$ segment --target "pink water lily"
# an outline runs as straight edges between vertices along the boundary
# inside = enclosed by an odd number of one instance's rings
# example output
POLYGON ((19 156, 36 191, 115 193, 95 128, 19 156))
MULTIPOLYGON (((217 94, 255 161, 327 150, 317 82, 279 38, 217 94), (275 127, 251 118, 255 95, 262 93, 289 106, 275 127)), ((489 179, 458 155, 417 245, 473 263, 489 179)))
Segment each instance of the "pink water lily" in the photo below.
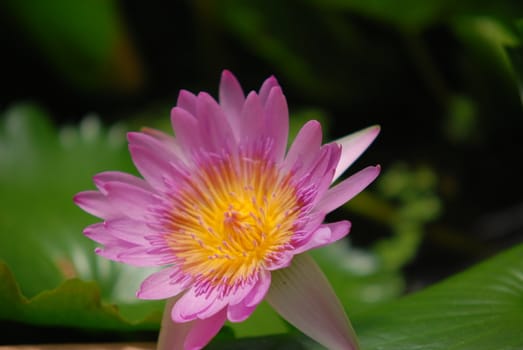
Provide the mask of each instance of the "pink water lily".
POLYGON ((95 253, 112 260, 138 266, 160 266, 164 268, 144 280, 136 295, 143 299, 168 299, 158 345, 158 349, 199 349, 205 346, 221 328, 226 320, 240 322, 248 318, 264 299, 290 323, 329 349, 357 349, 356 337, 342 307, 323 274, 306 251, 329 244, 342 238, 350 231, 350 221, 323 223, 325 216, 358 194, 376 178, 380 170, 379 166, 370 166, 331 187, 332 183, 343 173, 377 136, 380 127, 371 127, 322 146, 322 131, 318 121, 310 121, 303 126, 287 151, 288 113, 286 100, 276 79, 272 76, 264 82, 259 92, 250 92, 246 97, 236 78, 228 71, 224 71, 220 82, 219 103, 206 93, 193 94, 182 90, 170 116, 175 137, 150 129, 128 134, 132 158, 143 179, 121 172, 104 172, 93 177, 98 190, 82 192, 75 196, 76 205, 105 221, 85 228, 86 236, 102 245, 95 253))

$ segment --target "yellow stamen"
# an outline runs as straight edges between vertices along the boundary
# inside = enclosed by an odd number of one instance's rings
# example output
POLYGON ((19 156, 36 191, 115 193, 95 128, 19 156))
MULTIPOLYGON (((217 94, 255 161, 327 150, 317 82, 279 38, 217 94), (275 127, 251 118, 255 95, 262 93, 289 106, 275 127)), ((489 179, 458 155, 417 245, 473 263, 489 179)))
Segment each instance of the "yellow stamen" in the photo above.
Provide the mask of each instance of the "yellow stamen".
POLYGON ((170 223, 166 237, 168 245, 176 256, 179 265, 185 273, 195 277, 209 287, 238 285, 256 275, 277 254, 288 248, 302 207, 290 174, 282 175, 274 163, 261 158, 240 156, 216 161, 187 178, 173 198, 173 207, 168 218, 170 223))

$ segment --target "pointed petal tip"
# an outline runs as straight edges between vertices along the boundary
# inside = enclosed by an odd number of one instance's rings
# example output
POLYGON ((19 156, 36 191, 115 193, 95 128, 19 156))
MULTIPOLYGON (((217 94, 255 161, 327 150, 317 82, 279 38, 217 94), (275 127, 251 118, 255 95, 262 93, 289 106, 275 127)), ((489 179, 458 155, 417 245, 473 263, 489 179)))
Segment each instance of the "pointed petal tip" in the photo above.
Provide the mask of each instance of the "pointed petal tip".
POLYGON ((83 191, 78 193, 74 195, 72 199, 74 204, 81 208, 81 209, 90 213, 89 208, 91 207, 91 203, 93 198, 100 198, 101 194, 101 193, 95 190, 89 190, 87 191, 83 191))
POLYGON ((226 92, 224 90, 230 90, 234 91, 236 90, 241 91, 241 86, 238 80, 234 74, 229 70, 228 69, 224 69, 221 74, 220 85, 219 83, 220 88, 220 92, 222 93, 226 92))
POLYGON ((72 198, 73 203, 78 206, 80 206, 80 205, 82 201, 81 196, 82 198, 82 192, 75 194, 72 198))
POLYGON ((366 141, 369 145, 374 141, 381 131, 381 126, 378 124, 374 124, 376 125, 373 125, 358 131, 348 136, 356 136, 359 138, 367 138, 366 141))
POLYGON ((223 69, 221 73, 221 77, 222 79, 224 78, 235 77, 233 73, 228 69, 223 69))
MULTIPOLYGON (((138 299, 147 300, 158 300, 158 298, 151 298, 149 294, 144 288, 141 284, 138 289, 135 293, 135 294, 138 299)), ((143 285, 143 282, 142 283, 143 285)))
POLYGON ((136 135, 140 133, 139 132, 131 131, 126 134, 126 138, 128 142, 129 143, 133 143, 137 138, 138 136, 136 135))
POLYGON ((91 237, 92 233, 91 231, 83 230, 83 235, 88 238, 92 240, 95 240, 91 237))
POLYGON ((305 125, 310 124, 311 126, 309 127, 320 128, 321 130, 322 126, 321 123, 317 120, 313 119, 314 120, 310 120, 305 123, 305 125))
POLYGON ((370 126, 370 127, 366 129, 368 129, 368 133, 370 134, 372 141, 369 142, 373 142, 380 133, 381 131, 381 125, 375 124, 377 125, 370 126))
POLYGON ((269 92, 269 101, 270 99, 279 98, 283 98, 285 103, 286 103, 286 99, 282 89, 279 85, 278 85, 271 87, 271 88, 269 92))
POLYGON ((382 169, 381 165, 379 164, 374 165, 376 166, 372 166, 372 167, 376 173, 376 178, 379 175, 382 169))
POLYGON ((175 106, 171 108, 170 113, 171 117, 173 117, 171 116, 181 110, 181 108, 177 106, 175 106))
POLYGON ((193 114, 196 112, 196 95, 191 92, 187 90, 181 89, 179 92, 176 103, 176 106, 185 110, 193 114))
POLYGON ((160 298, 152 296, 151 294, 146 291, 143 290, 141 286, 136 292, 135 295, 138 299, 145 300, 160 300, 165 298, 160 298))
POLYGON ((96 225, 105 225, 105 222, 101 223, 99 223, 87 226, 88 227, 84 228, 82 232, 85 236, 90 237, 92 235, 94 228, 91 226, 96 225))
POLYGON ((343 137, 335 141, 334 142, 342 146, 341 154, 339 162, 337 166, 333 181, 335 181, 370 145, 377 137, 381 130, 381 125, 374 125, 343 137))
POLYGON ((188 97, 192 96, 191 97, 195 95, 191 92, 185 89, 180 89, 179 93, 178 94, 178 100, 180 100, 180 98, 188 97))
POLYGON ((276 87, 280 87, 277 79, 274 75, 270 75, 265 81, 264 83, 270 84, 270 86, 276 87))
POLYGON ((339 222, 341 226, 342 225, 343 225, 345 229, 346 230, 348 231, 347 234, 349 233, 352 226, 352 222, 348 220, 343 220, 339 222))
MULTIPOLYGON (((381 166, 380 164, 376 164, 378 165, 368 166, 360 171, 363 176, 364 173, 364 175, 368 180, 368 184, 372 183, 377 176, 378 176, 381 171, 381 166)), ((354 174, 355 175, 359 173, 354 174)))
MULTIPOLYGON (((377 133, 378 134, 381 130, 381 125, 377 124, 370 126, 366 129, 369 129, 377 133)), ((366 130, 365 128, 364 130, 366 130)))
POLYGON ((349 201, 363 190, 376 179, 380 172, 381 167, 379 165, 375 166, 369 166, 361 170, 337 184, 326 192, 316 206, 316 210, 323 211, 329 213, 349 201))
POLYGON ((362 170, 362 174, 364 173, 367 180, 367 184, 365 187, 371 184, 379 175, 381 171, 381 165, 377 164, 377 165, 367 167, 362 170))

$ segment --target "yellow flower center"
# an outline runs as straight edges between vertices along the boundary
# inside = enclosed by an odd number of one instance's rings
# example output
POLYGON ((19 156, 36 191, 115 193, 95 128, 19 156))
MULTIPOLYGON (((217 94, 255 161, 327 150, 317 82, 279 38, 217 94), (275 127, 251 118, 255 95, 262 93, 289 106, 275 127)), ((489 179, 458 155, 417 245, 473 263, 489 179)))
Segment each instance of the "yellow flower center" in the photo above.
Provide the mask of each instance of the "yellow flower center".
POLYGON ((204 288, 220 286, 227 287, 237 286, 256 276, 258 272, 277 260, 281 253, 290 248, 290 244, 303 204, 298 198, 291 174, 282 175, 274 163, 259 157, 236 156, 226 159, 214 160, 187 178, 172 199, 174 204, 168 218, 169 224, 166 239, 169 246, 175 254, 178 266, 187 274, 195 278, 204 288))

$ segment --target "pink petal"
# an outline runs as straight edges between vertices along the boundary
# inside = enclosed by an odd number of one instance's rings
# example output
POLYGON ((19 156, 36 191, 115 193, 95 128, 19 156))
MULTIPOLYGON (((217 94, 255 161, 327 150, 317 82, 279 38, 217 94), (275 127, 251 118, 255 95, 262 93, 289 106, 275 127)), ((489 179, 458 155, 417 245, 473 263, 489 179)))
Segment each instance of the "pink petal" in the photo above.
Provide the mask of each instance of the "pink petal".
POLYGON ((290 251, 282 253, 282 255, 277 261, 273 261, 267 264, 266 270, 271 271, 277 270, 288 267, 291 263, 292 260, 294 256, 293 252, 290 251))
POLYGON ((148 190, 152 190, 151 189, 150 185, 146 183, 143 179, 137 177, 130 174, 116 171, 108 171, 99 173, 93 177, 94 182, 97 187, 102 193, 106 194, 105 184, 112 182, 118 182, 125 183, 148 190))
POLYGON ((168 157, 159 150, 151 150, 140 146, 130 145, 129 148, 133 162, 140 173, 150 185, 156 189, 164 191, 169 187, 166 184, 166 179, 172 171, 172 167, 170 166, 168 157))
POLYGON ((196 106, 197 102, 196 101, 197 99, 195 95, 190 92, 186 90, 180 90, 177 101, 177 107, 184 109, 184 110, 193 115, 197 114, 196 113, 196 106))
POLYGON ((151 275, 143 281, 136 295, 141 299, 151 299, 153 300, 166 299, 177 295, 186 289, 192 281, 182 274, 177 267, 169 267, 151 275))
POLYGON ((101 256, 114 261, 125 263, 130 265, 143 267, 152 266, 160 266, 173 263, 175 258, 167 253, 162 254, 155 252, 151 252, 151 248, 140 246, 130 246, 124 242, 117 245, 108 245, 102 248, 96 248, 95 253, 101 256))
POLYGON ((185 340, 184 345, 184 350, 197 350, 201 349, 208 344, 211 340, 219 331, 223 326, 225 322, 226 318, 226 309, 224 309, 210 317, 205 319, 199 319, 192 322, 192 326, 185 340))
POLYGON ((274 87, 279 87, 279 84, 277 80, 274 76, 271 76, 264 81, 260 89, 258 94, 263 105, 265 105, 269 96, 269 94, 274 87))
POLYGON ((274 159, 278 161, 282 160, 285 154, 289 130, 289 119, 287 103, 280 87, 276 86, 271 89, 265 105, 265 135, 272 139, 274 143, 273 146, 274 159))
POLYGON ((105 222, 103 226, 106 234, 121 240, 138 245, 145 246, 150 246, 149 241, 144 237, 150 234, 152 230, 146 223, 126 218, 121 219, 111 220, 105 222))
POLYGON ((255 286, 245 298, 244 302, 247 307, 259 305, 258 304, 262 301, 266 294, 270 286, 271 282, 271 273, 268 271, 262 271, 257 282, 255 286))
POLYGON ((140 132, 131 132, 126 135, 131 146, 140 146, 152 151, 155 151, 164 155, 168 160, 173 159, 183 158, 183 155, 178 145, 173 137, 160 131, 152 129, 145 128, 140 132))
POLYGON ((317 182, 316 195, 316 197, 313 202, 313 205, 315 205, 322 199, 326 192, 329 188, 331 184, 332 178, 334 174, 335 169, 330 169, 324 176, 319 179, 321 180, 317 182))
POLYGON ((184 109, 178 107, 174 107, 171 111, 171 121, 173 128, 175 132, 175 138, 185 152, 193 149, 197 149, 200 145, 201 141, 199 138, 198 129, 201 127, 195 117, 184 109))
MULTIPOLYGON (((308 175, 312 182, 319 183, 324 176, 331 174, 333 174, 333 166, 339 158, 340 150, 339 145, 333 143, 328 144, 324 145, 320 148, 320 151, 315 163, 311 164, 311 168, 308 169, 306 168, 303 169, 308 175)), ((329 182, 327 187, 331 185, 331 180, 330 176, 328 180, 329 182)))
POLYGON ((111 204, 106 196, 100 192, 96 191, 86 191, 78 193, 74 196, 73 201, 82 209, 90 214, 95 216, 106 220, 111 219, 122 217, 124 216, 120 210, 116 207, 111 204))
POLYGON ((318 229, 325 219, 325 213, 313 211, 308 215, 307 222, 303 227, 299 229, 298 234, 295 234, 292 241, 293 246, 297 247, 303 244, 303 242, 309 240, 310 236, 318 229))
POLYGON ((231 302, 227 310, 227 318, 232 322, 242 322, 249 317, 256 308, 258 304, 262 301, 266 294, 270 286, 271 278, 271 273, 268 271, 262 271, 254 287, 250 289, 249 293, 239 302, 235 303, 231 302))
POLYGON ((216 296, 217 297, 211 297, 215 300, 209 306, 209 307, 204 310, 203 310, 197 314, 197 318, 203 319, 211 317, 218 312, 226 307, 229 302, 229 298, 225 297, 224 298, 220 298, 216 296))
MULTIPOLYGON (((286 167, 289 170, 294 168, 297 161, 307 161, 311 159, 315 159, 320 149, 322 140, 322 133, 321 124, 314 120, 313 120, 306 123, 299 131, 289 150, 285 159, 286 167)), ((302 167, 308 168, 310 164, 302 164, 302 167)))
POLYGON ((378 175, 380 171, 380 166, 370 166, 353 175, 327 191, 316 206, 316 210, 327 213, 331 212, 351 199, 368 186, 378 175))
POLYGON ((258 281, 259 280, 253 279, 250 283, 248 282, 241 286, 235 289, 234 291, 230 292, 227 298, 229 304, 234 305, 241 303, 251 292, 257 285, 258 281))
POLYGON ((179 296, 168 299, 165 306, 156 350, 199 350, 206 346, 222 327, 226 319, 226 310, 225 308, 211 317, 204 319, 198 319, 188 322, 179 323, 174 321, 171 317, 171 311, 174 305, 179 301, 179 296))
POLYGON ((312 258, 305 253, 294 257, 292 264, 289 268, 278 270, 273 272, 271 287, 265 298, 277 312, 290 323, 307 335, 329 349, 338 350, 350 350, 358 349, 356 336, 342 306, 324 275, 312 258))
POLYGON ((205 145, 207 145, 208 149, 215 151, 219 151, 223 149, 228 149, 228 146, 232 144, 234 139, 233 132, 226 115, 214 99, 208 93, 200 93, 197 98, 197 117, 201 128, 200 132, 201 134, 200 138, 205 145))
POLYGON ((104 222, 100 222, 91 225, 85 228, 83 232, 85 236, 98 243, 105 245, 112 245, 127 244, 131 247, 136 245, 126 242, 122 242, 118 239, 111 235, 107 233, 104 222))
POLYGON ((230 322, 234 322, 236 323, 245 321, 255 310, 257 305, 253 306, 246 306, 243 302, 238 304, 233 305, 229 305, 227 309, 227 318, 230 322))
POLYGON ((369 146, 374 140, 380 132, 380 126, 372 126, 357 132, 353 133, 335 141, 342 146, 342 152, 333 181, 335 181, 369 146))
POLYGON ((334 143, 330 143, 322 146, 316 156, 313 163, 311 160, 307 160, 307 163, 302 163, 302 167, 297 171, 296 176, 302 176, 302 181, 301 186, 307 187, 314 186, 314 198, 310 205, 315 205, 323 196, 330 186, 331 184, 335 169, 334 168, 339 158, 340 152, 340 146, 334 143))
POLYGON ((241 139, 251 142, 256 139, 257 139, 260 134, 260 131, 263 130, 263 121, 264 113, 261 102, 257 94, 251 91, 247 97, 242 109, 241 114, 241 139))
POLYGON ((142 188, 130 184, 118 182, 108 182, 104 187, 107 192, 107 196, 111 204, 116 207, 129 218, 140 220, 146 220, 149 215, 148 208, 159 203, 159 201, 153 193, 142 188))
POLYGON ((171 310, 174 304, 178 301, 179 297, 173 297, 167 301, 164 311, 156 350, 199 350, 206 346, 224 325, 226 318, 226 308, 212 316, 206 319, 196 319, 193 321, 181 323, 175 322, 171 319, 171 310))
POLYGON ((309 250, 330 244, 346 236, 350 230, 351 224, 349 221, 340 221, 338 222, 321 225, 311 236, 295 249, 294 253, 299 254, 309 250))
POLYGON ((220 104, 224 111, 234 132, 236 139, 239 139, 240 135, 240 124, 241 112, 245 99, 243 91, 238 81, 230 71, 224 70, 221 77, 219 92, 219 98, 220 104))
POLYGON ((206 295, 202 294, 198 295, 194 286, 183 295, 173 307, 171 317, 176 322, 185 322, 193 320, 197 318, 206 318, 202 315, 209 317, 223 308, 227 305, 229 299, 222 298, 218 298, 218 293, 212 292, 206 295), (215 312, 211 314, 204 314, 208 309, 212 309, 215 312))

